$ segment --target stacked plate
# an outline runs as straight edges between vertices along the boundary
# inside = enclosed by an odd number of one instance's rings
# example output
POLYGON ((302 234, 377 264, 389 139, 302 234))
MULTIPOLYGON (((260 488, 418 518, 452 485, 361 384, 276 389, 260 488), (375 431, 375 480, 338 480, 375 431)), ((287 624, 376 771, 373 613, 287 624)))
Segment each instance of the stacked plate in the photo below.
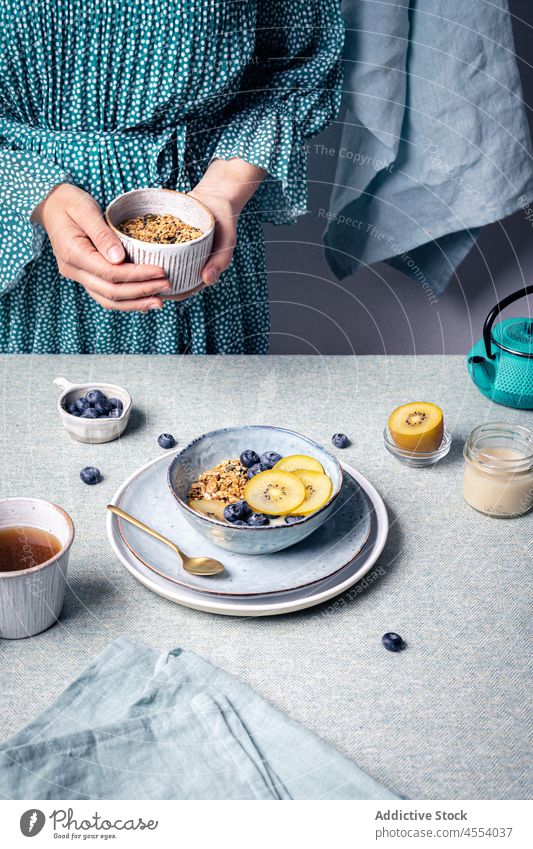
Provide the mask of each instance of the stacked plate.
POLYGON ((138 469, 115 493, 113 503, 155 529, 193 556, 212 556, 224 563, 226 572, 211 578, 191 575, 182 569, 180 560, 168 547, 109 512, 107 520, 108 538, 117 557, 135 578, 154 591, 172 601, 202 611, 235 616, 261 616, 282 614, 314 606, 342 593, 366 574, 381 554, 388 534, 388 519, 383 501, 373 486, 353 468, 343 463, 344 483, 335 511, 323 526, 302 542, 275 554, 259 556, 247 556, 226 551, 211 543, 191 528, 176 506, 167 484, 167 470, 171 459, 169 452, 138 469))

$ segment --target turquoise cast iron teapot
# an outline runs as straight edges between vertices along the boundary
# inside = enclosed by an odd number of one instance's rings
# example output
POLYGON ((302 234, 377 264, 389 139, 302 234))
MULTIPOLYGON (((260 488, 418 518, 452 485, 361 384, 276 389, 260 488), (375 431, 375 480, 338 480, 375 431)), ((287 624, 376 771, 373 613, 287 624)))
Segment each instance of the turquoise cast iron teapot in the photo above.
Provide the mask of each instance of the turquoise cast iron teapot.
POLYGON ((533 285, 529 285, 501 300, 489 313, 485 321, 483 331, 483 339, 476 343, 467 355, 467 365, 472 380, 483 394, 494 402, 510 407, 522 409, 533 409, 533 318, 513 318, 501 321, 494 325, 495 320, 502 310, 517 300, 533 293, 533 285))

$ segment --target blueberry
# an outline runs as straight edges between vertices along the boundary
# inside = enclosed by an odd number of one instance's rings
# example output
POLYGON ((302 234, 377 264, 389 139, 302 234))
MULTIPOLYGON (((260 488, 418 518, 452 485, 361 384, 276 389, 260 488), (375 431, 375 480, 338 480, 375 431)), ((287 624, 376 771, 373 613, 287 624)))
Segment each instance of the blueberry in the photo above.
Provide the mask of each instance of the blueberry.
POLYGON ((227 521, 234 522, 237 520, 245 520, 253 513, 246 501, 239 501, 228 505, 224 509, 224 516, 227 521))
POLYGON ((224 509, 224 517, 227 521, 232 523, 236 521, 241 520, 241 514, 239 509, 236 504, 228 504, 224 509))
POLYGON ((244 516, 245 519, 247 519, 251 516, 253 511, 249 504, 245 501, 244 500, 239 502, 238 502, 241 506, 244 516))
POLYGON ((78 399, 74 402, 76 408, 79 410, 80 416, 83 411, 89 407, 89 403, 86 398, 87 397, 82 397, 78 399))
POLYGON ((260 460, 261 465, 265 466, 264 470, 270 469, 278 462, 282 459, 281 455, 275 452, 270 451, 262 454, 260 460))
POLYGON ((99 401, 105 400, 105 396, 101 391, 97 389, 93 389, 88 392, 85 397, 88 403, 93 406, 99 401))
POLYGON ((248 526, 248 522, 244 520, 239 519, 232 522, 233 527, 234 526, 243 526, 247 527, 248 526))
POLYGON ((306 517, 299 515, 288 515, 284 517, 287 524, 292 524, 297 522, 301 520, 306 517))
POLYGON ((81 416, 81 412, 76 405, 76 403, 71 403, 66 408, 68 413, 74 416, 79 417, 81 416))
POLYGON ((94 419, 99 418, 99 414, 96 409, 92 407, 89 407, 85 409, 81 415, 81 417, 85 418, 94 419))
POLYGON ((109 414, 110 410, 109 402, 105 398, 97 401, 94 405, 94 408, 99 416, 106 416, 109 414))
POLYGON ((111 397, 113 398, 106 399, 108 404, 110 408, 119 409, 121 412, 123 409, 123 404, 121 400, 117 398, 111 397))
POLYGON ((350 444, 350 440, 344 433, 338 433, 333 435, 332 439, 332 443, 336 448, 343 449, 347 448, 350 444))
POLYGON ((383 635, 382 639, 382 643, 385 649, 392 652, 397 652, 405 648, 406 645, 401 637, 396 633, 392 632, 388 632, 383 635))
POLYGON ((247 524, 250 526, 265 526, 270 524, 270 520, 266 515, 258 513, 253 513, 247 520, 247 524))
POLYGON ((173 448, 176 444, 175 438, 170 434, 166 433, 162 433, 158 438, 157 442, 161 448, 168 449, 173 448))
POLYGON ((260 459, 259 455, 255 451, 248 449, 243 452, 240 456, 240 460, 241 464, 247 468, 249 468, 259 463, 260 459))
POLYGON ((121 416, 122 415, 122 411, 120 409, 116 408, 111 408, 113 409, 110 409, 107 415, 108 418, 117 418, 121 416))
POLYGON ((247 472, 247 477, 250 478, 261 472, 265 471, 269 468, 265 466, 261 463, 257 463, 249 468, 247 472))
POLYGON ((101 480, 101 474, 98 468, 89 466, 81 469, 80 473, 80 477, 83 482, 88 485, 93 485, 99 483, 101 480))

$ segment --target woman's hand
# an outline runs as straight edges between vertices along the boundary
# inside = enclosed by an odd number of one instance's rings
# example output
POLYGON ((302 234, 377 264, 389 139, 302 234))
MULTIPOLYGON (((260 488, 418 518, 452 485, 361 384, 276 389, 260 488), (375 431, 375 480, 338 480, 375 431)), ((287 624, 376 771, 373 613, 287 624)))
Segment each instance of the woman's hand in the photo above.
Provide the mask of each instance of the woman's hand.
POLYGON ((57 261, 59 271, 63 276, 80 283, 94 300, 107 309, 126 311, 159 309, 164 305, 158 294, 172 290, 162 268, 154 265, 141 265, 125 262, 125 253, 121 242, 107 225, 97 202, 83 190, 69 184, 61 184, 55 188, 34 211, 32 219, 43 226, 47 232, 57 261))
POLYGON ((211 162, 201 180, 189 194, 206 204, 215 217, 215 231, 212 252, 202 271, 203 285, 209 286, 216 283, 221 273, 230 265, 236 241, 237 222, 242 209, 263 181, 266 171, 236 157, 226 161, 216 159, 211 162))

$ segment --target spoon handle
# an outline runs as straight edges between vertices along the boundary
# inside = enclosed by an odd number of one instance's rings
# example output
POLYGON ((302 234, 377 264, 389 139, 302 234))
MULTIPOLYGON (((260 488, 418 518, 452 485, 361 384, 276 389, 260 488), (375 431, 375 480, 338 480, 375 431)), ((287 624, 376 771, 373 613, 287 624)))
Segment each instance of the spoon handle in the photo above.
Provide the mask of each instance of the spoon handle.
POLYGON ((124 520, 132 524, 153 537, 166 544, 170 547, 183 558, 182 552, 180 550, 175 544, 159 533, 136 518, 132 516, 120 508, 114 505, 108 504, 107 509, 124 520))

